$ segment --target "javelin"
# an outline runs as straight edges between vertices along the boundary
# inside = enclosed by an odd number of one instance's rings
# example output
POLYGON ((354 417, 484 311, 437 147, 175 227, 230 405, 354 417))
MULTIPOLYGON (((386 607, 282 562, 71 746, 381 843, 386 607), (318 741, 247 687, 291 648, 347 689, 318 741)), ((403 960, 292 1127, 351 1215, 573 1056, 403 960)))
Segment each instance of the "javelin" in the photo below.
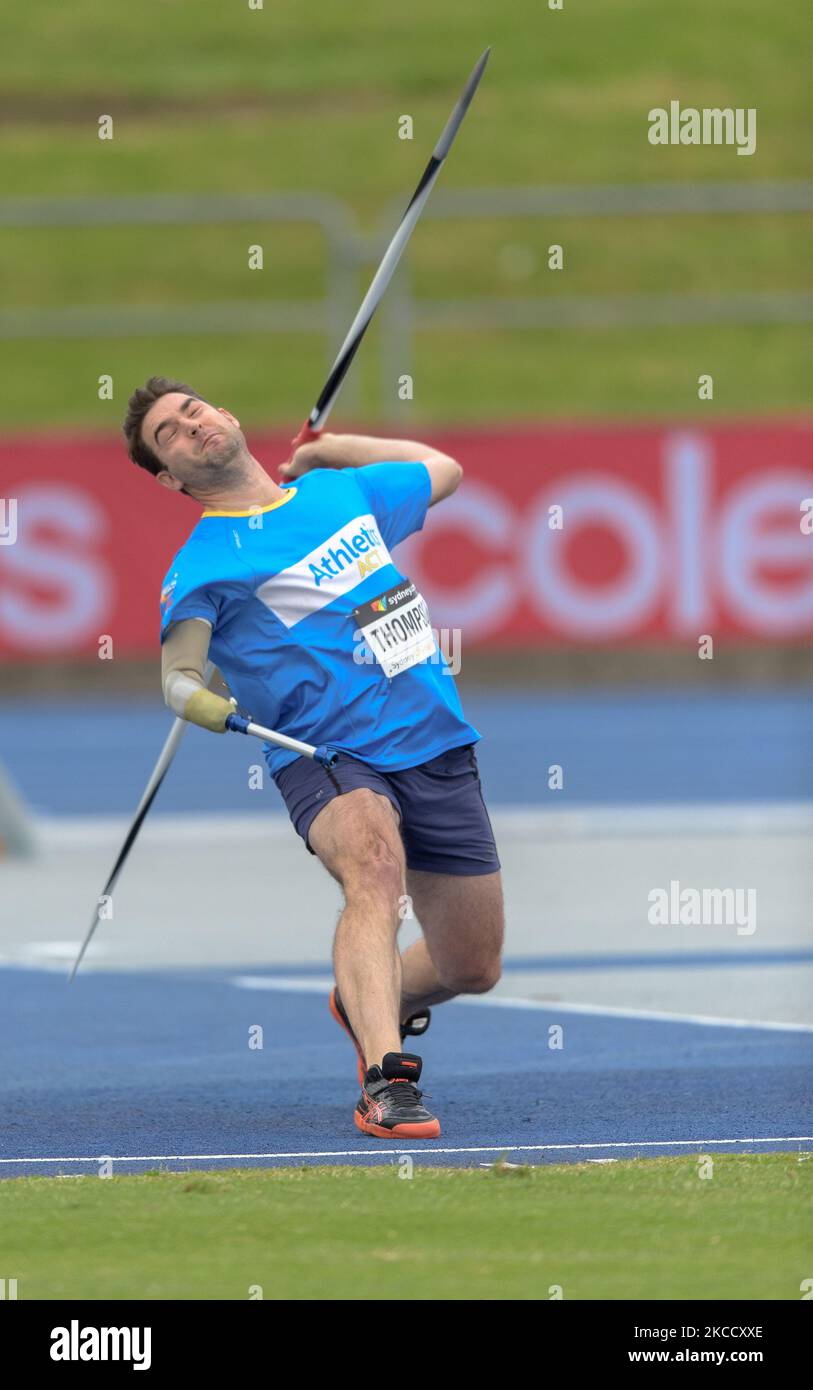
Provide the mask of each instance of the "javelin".
MULTIPOLYGON (((424 172, 387 249, 338 354, 316 404, 292 443, 294 447, 318 436, 336 399, 362 339, 390 281, 406 245, 425 205, 481 79, 491 51, 490 47, 485 50, 472 72, 439 138, 424 172)), ((73 980, 101 917, 102 910, 122 870, 147 814, 170 767, 186 727, 186 721, 178 717, 174 722, 140 801, 127 835, 100 897, 89 929, 83 941, 68 978, 73 980)), ((331 749, 322 746, 314 747, 261 727, 238 715, 227 716, 226 725, 231 731, 252 735, 311 757, 329 767, 336 758, 331 749)), ((204 675, 204 685, 208 685, 215 667, 208 662, 204 675)))
POLYGON ((314 407, 293 443, 297 445, 318 435, 334 403, 362 339, 390 281, 406 245, 425 205, 481 79, 491 51, 490 47, 485 50, 472 72, 439 138, 424 172, 380 264, 334 363, 324 387, 314 407))
MULTIPOLYGON (((82 943, 68 978, 69 982, 73 980, 90 941, 102 916, 103 908, 107 903, 141 827, 168 771, 187 726, 187 721, 176 717, 143 794, 124 842, 99 898, 89 929, 82 943)), ((323 745, 316 747, 267 729, 235 713, 226 717, 226 726, 233 731, 252 735, 314 759, 327 767, 333 766, 336 760, 336 752, 323 745)), ((209 661, 204 669, 204 684, 208 686, 215 668, 209 661)))

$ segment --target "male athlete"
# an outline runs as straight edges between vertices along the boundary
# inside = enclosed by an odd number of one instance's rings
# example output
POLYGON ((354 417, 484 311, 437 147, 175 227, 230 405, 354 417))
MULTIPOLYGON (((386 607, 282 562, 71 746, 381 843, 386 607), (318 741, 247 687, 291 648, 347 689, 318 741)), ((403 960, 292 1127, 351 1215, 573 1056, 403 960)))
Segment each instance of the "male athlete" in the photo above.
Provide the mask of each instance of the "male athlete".
POLYGON ((178 716, 219 733, 235 706, 203 685, 207 658, 220 670, 235 700, 260 724, 312 744, 328 744, 341 754, 334 769, 266 743, 265 758, 300 837, 342 887, 345 903, 334 939, 335 985, 329 1007, 356 1047, 361 1094, 354 1117, 360 1131, 382 1138, 434 1138, 441 1124, 422 1104, 420 1056, 402 1050, 406 1037, 421 1035, 429 1025, 430 1006, 464 993, 488 992, 499 979, 503 924, 500 866, 482 794, 473 744, 481 736, 464 718, 454 683, 432 635, 425 601, 391 558, 392 547, 423 526, 427 509, 455 492, 463 471, 455 460, 427 446, 406 441, 326 434, 297 448, 276 482, 249 450, 238 420, 181 383, 154 376, 131 396, 124 427, 130 458, 169 490, 186 494, 203 507, 202 515, 170 566, 161 593, 162 678, 165 701, 178 716), (409 899, 424 935, 400 955, 396 934, 409 899))

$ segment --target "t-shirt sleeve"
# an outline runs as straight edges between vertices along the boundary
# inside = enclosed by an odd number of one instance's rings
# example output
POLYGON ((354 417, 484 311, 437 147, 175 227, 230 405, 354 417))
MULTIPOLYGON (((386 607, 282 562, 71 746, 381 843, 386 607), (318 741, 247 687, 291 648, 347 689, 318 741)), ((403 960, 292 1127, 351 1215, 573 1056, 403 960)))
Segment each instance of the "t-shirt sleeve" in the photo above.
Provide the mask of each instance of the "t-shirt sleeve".
POLYGON ((423 527, 431 495, 431 478, 428 470, 423 462, 379 462, 343 472, 352 472, 379 525, 386 546, 393 546, 423 527))
POLYGON ((186 579, 181 568, 174 568, 169 571, 162 586, 160 602, 161 627, 160 638, 162 643, 175 623, 190 618, 205 618, 214 629, 218 620, 222 599, 215 588, 200 583, 191 576, 186 579))

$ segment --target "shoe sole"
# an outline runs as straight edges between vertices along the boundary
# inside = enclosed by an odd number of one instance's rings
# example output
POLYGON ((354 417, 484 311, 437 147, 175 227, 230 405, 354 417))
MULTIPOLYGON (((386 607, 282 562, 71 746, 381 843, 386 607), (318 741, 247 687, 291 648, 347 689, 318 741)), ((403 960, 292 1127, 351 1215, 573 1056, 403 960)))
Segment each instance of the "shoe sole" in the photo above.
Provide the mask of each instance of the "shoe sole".
POLYGON ((364 1133, 378 1138, 389 1139, 407 1138, 412 1139, 427 1139, 439 1137, 441 1132, 440 1122, 436 1119, 421 1123, 413 1124, 407 1123, 399 1124, 392 1128, 387 1128, 365 1121, 358 1111, 354 1111, 354 1117, 357 1128, 364 1133))
POLYGON ((349 1038, 355 1049, 358 1061, 358 1068, 357 1073, 359 1085, 363 1090, 366 1074, 366 1062, 355 1038, 342 1017, 335 1002, 336 989, 335 987, 330 991, 329 1002, 329 1009, 334 1019, 349 1038))

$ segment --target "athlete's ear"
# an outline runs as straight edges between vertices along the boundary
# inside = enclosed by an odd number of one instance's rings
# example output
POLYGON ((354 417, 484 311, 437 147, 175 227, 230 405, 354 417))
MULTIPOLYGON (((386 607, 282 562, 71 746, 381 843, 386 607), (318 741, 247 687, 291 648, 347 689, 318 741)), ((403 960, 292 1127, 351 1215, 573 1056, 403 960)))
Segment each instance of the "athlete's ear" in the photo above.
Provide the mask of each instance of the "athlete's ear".
POLYGON ((181 480, 176 478, 166 470, 163 470, 156 475, 158 483, 172 491, 183 491, 183 484, 181 480))
POLYGON ((217 410, 227 418, 232 423, 239 428, 240 424, 239 420, 227 410, 222 407, 217 407, 217 410))

